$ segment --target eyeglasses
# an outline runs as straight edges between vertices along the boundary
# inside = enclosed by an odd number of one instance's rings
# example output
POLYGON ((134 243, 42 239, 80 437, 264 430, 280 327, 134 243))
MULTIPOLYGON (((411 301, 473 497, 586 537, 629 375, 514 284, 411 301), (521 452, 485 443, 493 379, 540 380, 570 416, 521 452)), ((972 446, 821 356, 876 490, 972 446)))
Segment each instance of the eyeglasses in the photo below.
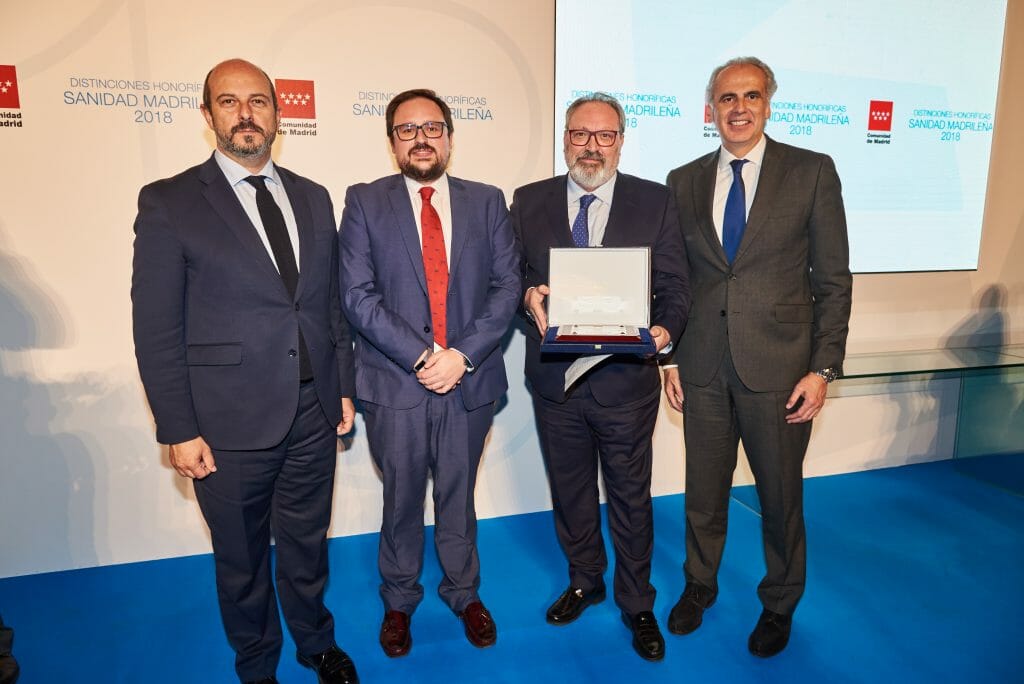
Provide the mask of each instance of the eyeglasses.
POLYGON ((447 123, 435 121, 429 121, 419 125, 412 123, 408 123, 397 125, 392 128, 393 131, 401 141, 409 141, 413 140, 417 137, 418 131, 422 130, 425 137, 431 139, 440 138, 443 134, 447 123))
POLYGON ((582 147, 588 144, 592 137, 596 139, 598 146, 605 147, 613 146, 619 134, 619 131, 611 130, 591 131, 580 129, 567 129, 566 133, 571 144, 582 147))

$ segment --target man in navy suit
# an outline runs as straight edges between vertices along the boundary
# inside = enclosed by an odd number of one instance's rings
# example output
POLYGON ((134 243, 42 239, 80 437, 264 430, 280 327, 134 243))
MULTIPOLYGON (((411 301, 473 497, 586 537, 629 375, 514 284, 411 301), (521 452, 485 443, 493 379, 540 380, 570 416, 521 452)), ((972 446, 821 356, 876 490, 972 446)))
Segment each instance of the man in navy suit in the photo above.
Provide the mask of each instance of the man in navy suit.
POLYGON ((197 499, 211 532, 221 613, 241 681, 274 682, 282 644, 278 600, 298 650, 298 661, 316 671, 321 684, 358 682, 353 662, 335 645, 333 617, 322 602, 328 575, 326 535, 330 519, 338 435, 350 430, 354 416, 354 373, 350 335, 338 302, 336 239, 333 208, 326 189, 271 162, 271 148, 281 119, 272 82, 260 68, 241 60, 229 60, 212 68, 206 79, 202 112, 217 141, 217 150, 207 162, 141 189, 135 231, 132 295, 136 356, 161 443, 168 444, 171 464, 181 476, 193 479, 197 499), (276 598, 270 564, 271 531, 277 545, 276 598))
POLYGON ((725 543, 730 490, 740 440, 753 471, 762 511, 762 531, 767 571, 757 590, 764 610, 747 642, 751 653, 766 658, 783 651, 789 640, 793 613, 803 593, 806 576, 806 548, 802 501, 802 467, 813 420, 823 408, 827 385, 841 373, 851 309, 852 286, 845 212, 836 167, 828 155, 779 143, 764 135, 777 82, 770 67, 754 57, 732 59, 711 72, 705 96, 721 138, 721 147, 670 172, 667 182, 677 198, 695 294, 694 315, 674 354, 679 366, 665 369, 665 389, 671 406, 683 412, 686 453, 686 534, 685 589, 669 615, 668 629, 675 634, 689 634, 701 625, 704 611, 715 602, 718 591, 717 575, 725 543))
POLYGON ((653 538, 651 494, 652 435, 659 407, 660 381, 656 359, 621 355, 602 360, 566 390, 566 370, 582 361, 574 355, 542 355, 539 344, 547 327, 544 303, 549 291, 549 250, 553 247, 649 247, 651 251, 651 334, 660 353, 683 332, 690 303, 686 258, 674 200, 666 186, 617 172, 625 125, 624 111, 616 99, 600 92, 573 101, 567 111, 563 146, 569 173, 517 189, 510 214, 522 257, 523 286, 522 311, 533 321, 526 338, 526 369, 552 495, 556 531, 569 563, 569 586, 547 611, 547 621, 560 626, 575 620, 587 606, 605 599, 604 571, 607 565, 601 531, 598 489, 598 462, 606 486, 610 527, 616 558, 613 592, 638 654, 652 661, 664 657, 664 642, 652 611, 656 591, 649 581, 653 538))
POLYGON ((381 591, 385 612, 379 637, 384 652, 391 657, 405 655, 411 647, 410 617, 424 595, 420 578, 424 540, 423 509, 428 476, 432 477, 435 514, 435 545, 444 574, 438 593, 463 622, 467 638, 474 646, 486 647, 496 642, 495 622, 478 597, 479 563, 476 545, 475 482, 484 441, 492 421, 494 405, 508 387, 500 343, 516 307, 520 289, 516 255, 504 197, 498 188, 447 176, 453 130, 450 107, 430 90, 409 90, 395 96, 386 109, 386 130, 400 174, 349 187, 339 235, 343 308, 355 332, 357 394, 364 409, 370 449, 383 478, 383 515, 379 552, 381 591))

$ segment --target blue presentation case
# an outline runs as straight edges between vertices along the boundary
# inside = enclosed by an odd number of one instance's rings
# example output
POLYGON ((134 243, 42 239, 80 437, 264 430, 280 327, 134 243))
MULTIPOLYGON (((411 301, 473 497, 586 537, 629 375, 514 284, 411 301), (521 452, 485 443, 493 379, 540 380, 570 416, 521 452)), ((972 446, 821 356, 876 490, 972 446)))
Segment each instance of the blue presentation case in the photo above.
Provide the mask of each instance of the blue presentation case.
POLYGON ((541 352, 547 354, 652 354, 657 351, 649 330, 650 302, 650 249, 646 247, 621 248, 589 247, 585 248, 551 248, 549 256, 549 285, 551 292, 547 301, 548 328, 541 344, 541 352), (638 334, 618 341, 614 335, 559 335, 561 329, 572 325, 593 326, 629 326, 638 328, 638 334))

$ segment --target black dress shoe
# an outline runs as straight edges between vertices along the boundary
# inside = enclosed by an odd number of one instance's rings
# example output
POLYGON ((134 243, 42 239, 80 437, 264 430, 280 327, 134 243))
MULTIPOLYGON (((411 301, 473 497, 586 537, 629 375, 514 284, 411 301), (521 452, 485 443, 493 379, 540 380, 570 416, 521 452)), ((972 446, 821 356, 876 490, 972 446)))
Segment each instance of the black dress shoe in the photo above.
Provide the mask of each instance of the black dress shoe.
POLYGON ((643 611, 631 617, 622 612, 623 621, 633 634, 632 647, 643 658, 650 661, 658 661, 663 659, 665 652, 665 643, 654 615, 651 611, 643 611))
POLYGON ((606 591, 603 586, 588 593, 584 593, 582 589, 568 587, 548 609, 546 613, 547 622, 554 625, 565 625, 577 619, 587 607, 604 601, 606 597, 606 591))
POLYGON ((709 589, 693 582, 688 582, 682 594, 670 613, 668 621, 668 628, 671 633, 679 635, 689 634, 697 629, 702 623, 703 612, 714 604, 716 597, 709 589))
POLYGON ((296 655, 299 663, 313 670, 317 673, 319 684, 358 684, 359 680, 354 664, 347 654, 335 645, 318 654, 311 656, 296 655))
POLYGON ((411 619, 409 615, 403 612, 395 610, 390 610, 385 613, 380 632, 379 641, 386 655, 393 658, 404 656, 410 651, 412 643, 410 624, 411 619))
POLYGON ((748 641, 748 647, 751 653, 757 656, 765 658, 773 656, 784 650, 788 643, 791 631, 792 617, 783 615, 764 609, 754 630, 751 634, 748 641))

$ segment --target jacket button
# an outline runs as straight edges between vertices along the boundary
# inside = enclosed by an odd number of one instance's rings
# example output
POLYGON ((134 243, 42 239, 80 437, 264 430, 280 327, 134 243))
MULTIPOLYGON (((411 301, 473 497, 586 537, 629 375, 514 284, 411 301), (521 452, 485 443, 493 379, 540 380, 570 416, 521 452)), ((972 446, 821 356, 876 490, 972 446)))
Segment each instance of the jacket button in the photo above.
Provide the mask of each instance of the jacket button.
POLYGON ((733 281, 737 280, 737 276, 733 273, 730 273, 728 277, 729 280, 733 281))
POLYGON ((288 352, 289 357, 293 357, 297 356, 297 353, 295 349, 290 349, 288 352))
POLYGON ((724 310, 720 310, 720 315, 721 317, 725 317, 726 315, 726 311, 724 310))
POLYGON ((431 332, 431 328, 428 326, 424 326, 423 330, 425 334, 426 333, 430 333, 431 332))
POLYGON ((300 305, 299 303, 295 303, 294 308, 297 311, 301 310, 300 309, 300 305))

